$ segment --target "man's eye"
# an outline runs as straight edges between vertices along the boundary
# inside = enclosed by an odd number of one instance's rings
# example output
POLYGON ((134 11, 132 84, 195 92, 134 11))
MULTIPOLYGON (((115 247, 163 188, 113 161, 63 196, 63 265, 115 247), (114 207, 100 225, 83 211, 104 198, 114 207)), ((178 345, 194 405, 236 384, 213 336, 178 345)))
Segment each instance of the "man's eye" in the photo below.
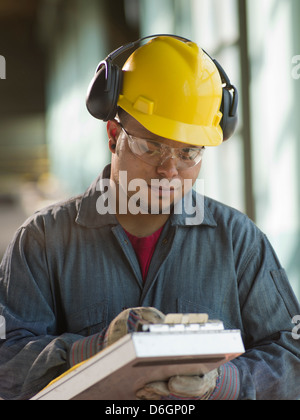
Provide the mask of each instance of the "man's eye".
POLYGON ((142 154, 146 154, 151 157, 156 155, 159 154, 159 149, 151 147, 148 147, 147 144, 143 144, 139 147, 141 155, 142 154))
POLYGON ((195 154, 193 149, 185 148, 187 149, 182 149, 181 152, 181 156, 182 158, 187 160, 189 159, 193 159, 193 157, 195 154))
POLYGON ((180 156, 181 156, 181 159, 186 160, 192 160, 196 159, 199 154, 200 154, 200 150, 199 149, 185 148, 186 149, 182 149, 180 156))
POLYGON ((146 145, 148 153, 152 153, 154 154, 161 153, 161 149, 160 145, 158 145, 156 144, 151 142, 147 142, 147 147, 146 145))

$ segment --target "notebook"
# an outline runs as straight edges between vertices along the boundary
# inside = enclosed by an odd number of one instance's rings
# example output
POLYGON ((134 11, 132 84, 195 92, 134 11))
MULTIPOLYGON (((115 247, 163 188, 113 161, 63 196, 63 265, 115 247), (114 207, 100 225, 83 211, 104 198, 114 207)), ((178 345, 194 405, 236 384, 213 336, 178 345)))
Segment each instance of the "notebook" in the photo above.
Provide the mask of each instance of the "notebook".
POLYGON ((117 342, 92 358, 68 372, 53 383, 36 396, 32 400, 135 400, 137 391, 150 382, 165 380, 177 375, 203 375, 238 357, 245 352, 240 330, 225 330, 223 324, 218 321, 211 321, 205 324, 183 325, 154 325, 144 326, 142 331, 127 335, 117 342))

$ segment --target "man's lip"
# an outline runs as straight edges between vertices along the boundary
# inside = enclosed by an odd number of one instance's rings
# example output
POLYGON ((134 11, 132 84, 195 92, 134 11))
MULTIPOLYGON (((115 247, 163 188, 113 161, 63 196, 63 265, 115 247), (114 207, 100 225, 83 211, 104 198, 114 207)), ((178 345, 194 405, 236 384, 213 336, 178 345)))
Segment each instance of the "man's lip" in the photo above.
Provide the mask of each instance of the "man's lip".
POLYGON ((160 187, 153 187, 149 186, 149 189, 152 195, 153 194, 155 198, 156 195, 159 199, 163 199, 165 198, 169 199, 176 196, 178 193, 179 189, 169 188, 168 189, 160 187))
POLYGON ((180 188, 176 188, 172 187, 170 188, 166 188, 161 186, 157 187, 152 185, 148 185, 148 187, 152 190, 159 192, 174 192, 180 190, 180 188))
POLYGON ((174 191, 174 188, 166 188, 159 186, 161 187, 152 186, 150 186, 148 187, 154 190, 161 191, 174 191))
POLYGON ((162 181, 158 182, 157 181, 151 182, 150 186, 148 183, 148 187, 153 190, 156 191, 170 192, 181 191, 182 189, 182 184, 180 180, 176 181, 173 181, 173 183, 168 183, 170 182, 163 183, 162 181))

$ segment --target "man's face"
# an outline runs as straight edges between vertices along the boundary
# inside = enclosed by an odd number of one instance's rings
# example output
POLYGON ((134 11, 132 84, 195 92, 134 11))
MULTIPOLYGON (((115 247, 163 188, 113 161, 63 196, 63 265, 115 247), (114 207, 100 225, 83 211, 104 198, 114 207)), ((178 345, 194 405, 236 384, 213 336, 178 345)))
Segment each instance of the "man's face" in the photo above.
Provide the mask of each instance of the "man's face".
POLYGON ((120 125, 115 121, 108 123, 108 132, 111 139, 115 133, 116 147, 115 152, 113 152, 111 178, 119 188, 119 194, 123 192, 126 196, 127 202, 138 192, 140 208, 149 213, 153 212, 153 208, 159 208, 159 213, 171 211, 169 210, 186 195, 197 180, 201 167, 201 161, 196 165, 190 168, 184 169, 178 169, 178 159, 171 155, 166 157, 160 165, 154 166, 144 161, 135 155, 131 150, 129 146, 127 133, 133 136, 141 139, 155 141, 175 149, 182 148, 193 147, 192 145, 188 145, 160 137, 150 132, 137 121, 130 117, 120 125), (133 185, 135 180, 143 180, 142 186, 134 191, 129 191, 129 187, 133 185), (120 179, 120 172, 126 172, 126 178, 120 179))

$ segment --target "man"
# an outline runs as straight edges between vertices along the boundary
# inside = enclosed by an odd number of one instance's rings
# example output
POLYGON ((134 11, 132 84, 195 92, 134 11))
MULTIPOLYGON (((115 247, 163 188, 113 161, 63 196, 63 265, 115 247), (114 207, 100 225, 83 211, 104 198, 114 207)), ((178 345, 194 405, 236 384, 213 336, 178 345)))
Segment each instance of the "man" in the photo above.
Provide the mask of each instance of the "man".
MULTIPOLYGON (((287 277, 266 237, 246 216, 209 198, 202 198, 190 189, 200 172, 204 146, 219 145, 227 128, 221 121, 227 113, 220 71, 210 58, 193 43, 163 35, 135 50, 123 68, 124 79, 117 94, 118 116, 115 111, 109 114, 107 129, 112 160, 100 177, 83 195, 38 212, 19 229, 4 258, 0 270, 0 314, 6 321, 6 340, 0 344, 0 397, 7 399, 28 399, 70 367, 92 356, 127 332, 135 331, 138 322, 160 322, 167 313, 208 313, 210 318, 223 320, 226 328, 241 330, 246 350, 246 354, 203 378, 197 376, 170 378, 170 382, 150 384, 136 394, 140 398, 179 399, 189 397, 195 399, 300 399, 300 343, 292 333, 294 317, 300 314, 300 308, 288 282, 287 277), (203 216, 194 218, 183 203, 193 200, 194 214, 203 216)), ((91 96, 101 94, 93 91, 99 77, 110 78, 110 59, 101 67, 93 83, 91 96)))

